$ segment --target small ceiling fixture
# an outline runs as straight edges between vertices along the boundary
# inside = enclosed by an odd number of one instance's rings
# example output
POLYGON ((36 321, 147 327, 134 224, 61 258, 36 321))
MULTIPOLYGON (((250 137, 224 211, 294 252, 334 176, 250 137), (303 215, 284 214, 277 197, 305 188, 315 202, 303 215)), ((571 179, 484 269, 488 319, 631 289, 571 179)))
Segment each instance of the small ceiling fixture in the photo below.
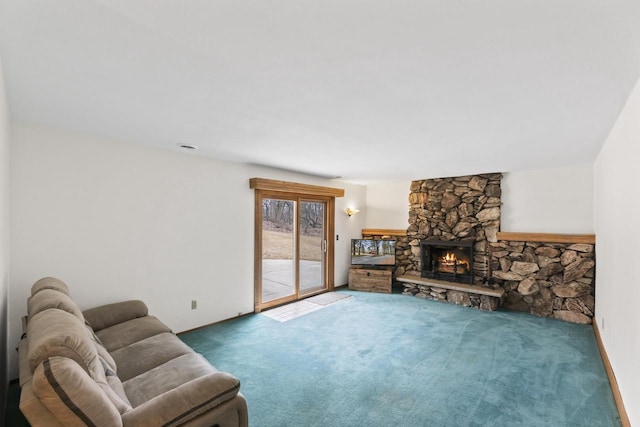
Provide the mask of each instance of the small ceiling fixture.
POLYGON ((183 149, 190 150, 197 150, 198 147, 194 145, 178 143, 177 146, 183 149))
POLYGON ((358 209, 352 208, 346 208, 345 211, 349 217, 350 217, 360 212, 358 209))

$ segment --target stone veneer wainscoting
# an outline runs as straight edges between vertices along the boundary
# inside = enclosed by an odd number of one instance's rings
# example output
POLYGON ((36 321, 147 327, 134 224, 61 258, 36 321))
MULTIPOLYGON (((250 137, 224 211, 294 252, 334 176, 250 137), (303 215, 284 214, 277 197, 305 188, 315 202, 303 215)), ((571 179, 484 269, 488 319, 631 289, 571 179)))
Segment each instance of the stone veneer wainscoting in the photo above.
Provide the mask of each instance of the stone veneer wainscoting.
POLYGON ((590 324, 593 318, 595 301, 595 269, 594 244, 580 243, 552 243, 525 241, 500 240, 490 245, 492 278, 506 291, 503 307, 508 309, 527 312, 544 317, 552 317, 576 323, 590 324))

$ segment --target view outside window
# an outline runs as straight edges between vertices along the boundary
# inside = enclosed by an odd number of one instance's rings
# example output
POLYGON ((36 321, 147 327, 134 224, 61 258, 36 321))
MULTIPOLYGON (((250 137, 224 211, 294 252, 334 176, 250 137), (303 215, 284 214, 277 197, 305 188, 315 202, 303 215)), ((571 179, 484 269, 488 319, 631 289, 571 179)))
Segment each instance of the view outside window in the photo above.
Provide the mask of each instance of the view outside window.
POLYGON ((294 257, 295 241, 295 228, 296 202, 287 200, 268 199, 264 198, 262 202, 262 301, 266 302, 295 294, 295 261, 294 257))
POLYGON ((301 294, 324 287, 323 273, 324 269, 324 224, 325 202, 302 201, 298 204, 294 201, 269 198, 262 198, 262 301, 266 302, 296 294, 295 269, 296 220, 299 220, 299 255, 300 263, 299 267, 300 277, 299 290, 301 294))
POLYGON ((300 288, 303 293, 307 291, 319 289, 323 287, 323 273, 324 243, 324 203, 318 202, 309 202, 304 201, 300 203, 300 270, 301 274, 300 281, 300 288))

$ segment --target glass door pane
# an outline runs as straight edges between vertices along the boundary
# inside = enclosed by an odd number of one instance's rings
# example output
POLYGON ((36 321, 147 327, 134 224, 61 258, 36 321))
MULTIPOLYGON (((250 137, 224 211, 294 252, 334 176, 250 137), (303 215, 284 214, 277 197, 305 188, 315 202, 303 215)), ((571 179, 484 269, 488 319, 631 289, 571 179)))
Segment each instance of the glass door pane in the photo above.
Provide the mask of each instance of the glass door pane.
POLYGON ((326 250, 325 229, 325 202, 300 201, 300 224, 299 228, 300 238, 300 294, 316 291, 326 288, 326 283, 324 275, 325 267, 326 250))
POLYGON ((262 203, 262 299, 263 303, 296 295, 295 231, 296 209, 296 201, 286 200, 263 198, 262 203))

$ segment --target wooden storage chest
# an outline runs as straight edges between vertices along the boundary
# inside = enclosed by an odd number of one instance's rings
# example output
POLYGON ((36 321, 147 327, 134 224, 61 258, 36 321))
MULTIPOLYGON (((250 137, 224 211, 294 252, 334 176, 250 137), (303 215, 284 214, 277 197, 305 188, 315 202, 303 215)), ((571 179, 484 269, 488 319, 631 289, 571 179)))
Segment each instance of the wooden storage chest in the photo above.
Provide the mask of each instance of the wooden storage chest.
POLYGON ((392 279, 393 273, 391 270, 383 269, 351 268, 349 272, 348 288, 353 290, 373 292, 388 293, 392 293, 392 279))

